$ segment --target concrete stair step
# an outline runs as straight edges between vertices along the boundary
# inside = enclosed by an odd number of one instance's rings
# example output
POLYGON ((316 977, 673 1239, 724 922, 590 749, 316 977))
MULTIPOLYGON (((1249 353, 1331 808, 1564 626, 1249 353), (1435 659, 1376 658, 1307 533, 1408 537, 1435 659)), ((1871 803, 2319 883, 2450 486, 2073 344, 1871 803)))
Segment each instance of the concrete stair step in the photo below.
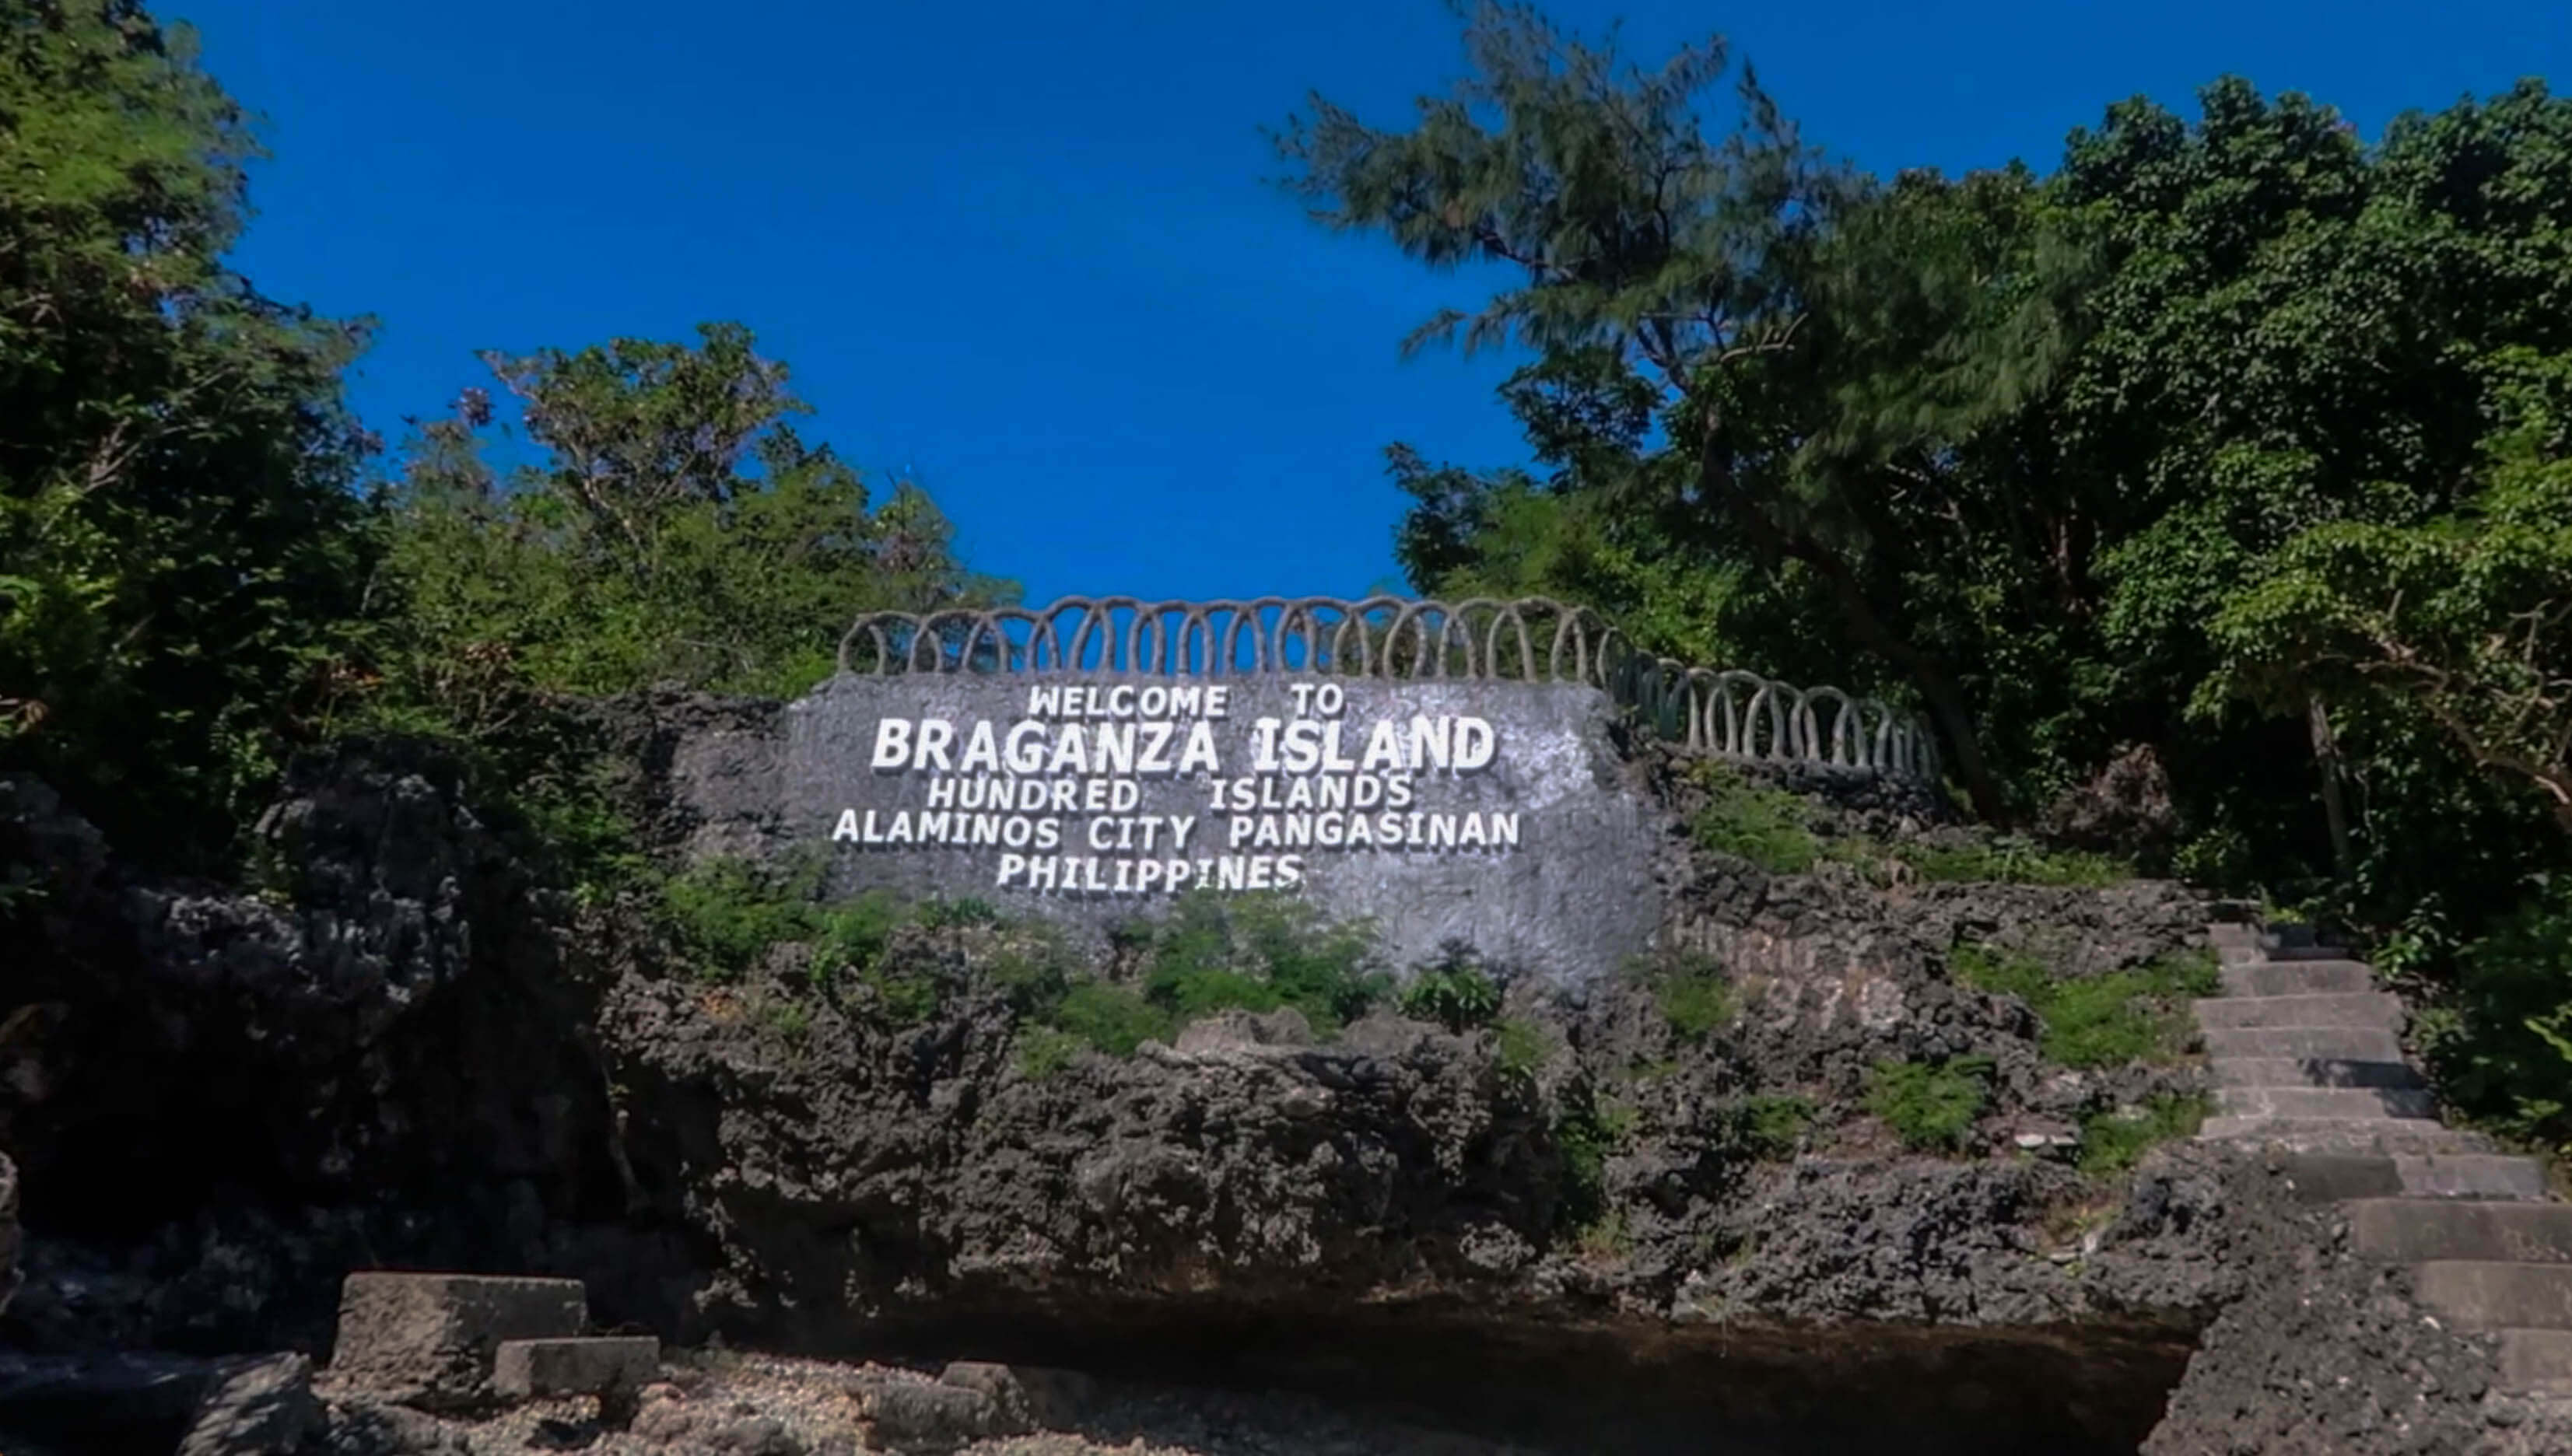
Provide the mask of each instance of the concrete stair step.
POLYGON ((2304 944, 2282 944, 2265 948, 2265 958, 2271 962, 2286 963, 2309 961, 2352 959, 2351 953, 2344 947, 2308 943, 2304 944))
POLYGON ((2221 1057, 2210 1061, 2210 1069, 2220 1088, 2281 1088, 2302 1087, 2407 1090, 2424 1088, 2425 1082, 2414 1068, 2401 1061, 2354 1061, 2320 1058, 2272 1058, 2221 1057))
POLYGON ((2201 1141, 2222 1141, 2277 1147, 2291 1151, 2420 1156, 2489 1153, 2490 1143, 2479 1136, 2447 1129, 2432 1121, 2382 1118, 2309 1118, 2223 1116, 2207 1119, 2198 1136, 2201 1141))
POLYGON ((2366 993, 2205 998, 2192 1003, 2200 1026, 2208 1030, 2275 1028, 2281 1029, 2356 1028, 2398 1030, 2403 1023, 2403 1008, 2398 998, 2383 992, 2366 993))
POLYGON ((2371 968, 2354 960, 2335 959, 2294 962, 2263 961, 2226 966, 2221 973, 2225 996, 2241 998, 2303 995, 2362 994, 2377 990, 2371 968))
POLYGON ((2365 1199, 2345 1204, 2353 1247, 2363 1256, 2397 1262, 2453 1260, 2525 1263, 2572 1263, 2572 1206, 2551 1203, 2467 1202, 2431 1199, 2365 1199))
POLYGON ((587 1336, 505 1340, 495 1347, 492 1382, 497 1394, 510 1399, 546 1398, 636 1391, 659 1377, 660 1349, 657 1337, 648 1336, 587 1336))
POLYGON ((2281 1087, 2227 1087, 2218 1090, 2220 1112, 2233 1116, 2301 1119, 2360 1119, 2427 1120, 2435 1118, 2434 1098, 2428 1091, 2416 1089, 2281 1087))
POLYGON ((2541 1201, 2547 1196, 2542 1171, 2533 1159, 2491 1155, 2396 1156, 2368 1153, 2306 1152, 2287 1154, 2278 1161, 2301 1203, 2318 1204, 2373 1199, 2480 1201, 2541 1201))
POLYGON ((2572 1331, 2572 1265, 2475 1260, 2441 1260, 2419 1263, 2414 1272, 2416 1298, 2430 1309, 2465 1327, 2485 1330, 2511 1328, 2572 1331))
POLYGON ((2572 1395, 2572 1331, 2514 1328, 2499 1331, 2499 1384, 2506 1390, 2524 1394, 2572 1395))
POLYGON ((2268 1027, 2235 1028, 2209 1026, 2202 1033, 2203 1044, 2211 1058, 2287 1058, 2366 1062, 2401 1062, 2404 1056, 2395 1032, 2384 1027, 2268 1027))
POLYGON ((2543 1200, 2548 1196, 2543 1168, 2535 1159, 2487 1153, 2478 1154, 2393 1158, 2404 1194, 2419 1197, 2483 1200, 2543 1200))

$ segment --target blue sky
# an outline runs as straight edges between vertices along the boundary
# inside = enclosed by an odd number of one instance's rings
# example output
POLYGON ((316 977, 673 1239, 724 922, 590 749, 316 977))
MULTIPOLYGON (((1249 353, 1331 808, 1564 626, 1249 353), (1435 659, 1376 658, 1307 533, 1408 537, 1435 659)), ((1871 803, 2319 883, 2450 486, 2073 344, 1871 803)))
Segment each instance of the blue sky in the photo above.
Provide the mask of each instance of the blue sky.
MULTIPOLYGON (((272 294, 382 322, 353 390, 359 410, 388 437, 477 379, 476 349, 579 345, 622 334, 680 338, 705 318, 747 322, 818 412, 804 427, 874 473, 907 467, 952 515, 972 566, 1022 581, 1032 602, 1077 592, 1167 597, 1358 592, 1396 578, 1389 544, 1404 502, 1382 473, 1381 447, 1404 439, 1434 458, 1491 466, 1524 454, 1491 392, 1507 365, 1436 350, 1404 361, 1397 340, 1438 305, 1479 301, 1472 279, 1426 274, 1374 240, 1332 237, 1303 218, 1262 135, 1317 91, 1387 125, 1460 73, 1456 25, 1437 0, 897 5, 795 0, 717 7, 663 0, 163 0, 159 13, 200 26, 208 68, 269 123, 242 265, 272 294)), ((1550 13, 1593 36, 1621 16, 1626 53, 1655 62, 1677 41, 1723 32, 1814 140, 1875 170, 2054 162, 2066 131, 2139 92, 2187 108, 2197 87, 2227 71, 2338 105, 2371 137, 2391 115, 2572 71, 2572 19, 2545 3, 1837 4, 1746 7, 1566 2, 1550 13)))

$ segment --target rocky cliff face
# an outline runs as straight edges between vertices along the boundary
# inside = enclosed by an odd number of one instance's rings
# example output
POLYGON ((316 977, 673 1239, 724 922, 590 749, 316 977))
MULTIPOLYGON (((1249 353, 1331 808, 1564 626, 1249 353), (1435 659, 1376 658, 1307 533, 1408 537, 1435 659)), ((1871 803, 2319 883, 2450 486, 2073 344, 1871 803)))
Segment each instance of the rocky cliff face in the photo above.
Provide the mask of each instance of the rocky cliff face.
MULTIPOLYGON (((22 955, 0 983, 0 1133, 26 1180, 25 1285, 0 1325, 19 1348, 325 1351, 336 1278, 351 1267, 405 1264, 580 1275, 606 1321, 795 1352, 972 1354, 1398 1399, 1576 1444, 1613 1418, 1628 1449, 1682 1448, 1717 1420, 1750 1450, 1894 1439, 1906 1450, 2133 1450, 2181 1391, 2157 1450, 2219 1449, 2293 1385, 2294 1358, 2243 1310, 2347 1276, 2269 1175, 2183 1147, 2124 1177, 2074 1167, 2082 1120, 2196 1088, 2186 1063, 2082 1072, 2050 1063, 2024 1003, 1959 984, 1950 961, 1960 941, 2030 950, 2074 977, 2121 970, 2188 947, 2204 908, 2167 884, 2082 889, 1902 881, 1843 858, 1779 875, 1672 836, 1660 849, 1668 947, 1721 964, 1729 998, 1713 1025, 1678 1017, 1643 979, 1570 988, 1515 984, 1499 1020, 1447 1027, 1378 1010, 1323 1040, 1291 1014, 1214 1016, 1126 1058, 1085 1051, 1038 1062, 1005 972, 1024 948, 1009 925, 909 926, 888 948, 935 997, 900 1016, 871 992, 803 997, 791 949, 757 974, 714 983, 677 965, 639 900, 567 895, 452 765, 422 748, 375 744, 300 766, 263 828, 264 884, 181 884, 136 872, 36 781, 0 782, 0 857, 43 891, 14 912, 22 955), (1870 1068, 1987 1058, 1987 1108, 1943 1155, 1909 1152, 1869 1107, 1870 1068)), ((774 706, 672 701, 624 707, 592 725, 648 849, 666 859, 778 851, 774 825, 692 811, 691 775, 770 772, 774 706)), ((1833 785, 1813 828, 1845 843, 1938 842, 1935 806, 1833 785)), ((2414 1331, 2395 1357, 2353 1332, 2350 1358, 2425 1361, 2463 1423, 2489 1351, 2414 1331)), ((1642 758, 1681 825, 1701 790, 1679 764, 1642 758)))

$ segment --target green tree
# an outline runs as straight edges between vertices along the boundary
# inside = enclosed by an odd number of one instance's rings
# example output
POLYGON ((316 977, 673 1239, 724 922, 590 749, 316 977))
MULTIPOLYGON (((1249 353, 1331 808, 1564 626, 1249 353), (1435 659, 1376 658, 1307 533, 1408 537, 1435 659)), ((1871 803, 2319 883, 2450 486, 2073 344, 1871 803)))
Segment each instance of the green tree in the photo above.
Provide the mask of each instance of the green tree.
POLYGON ((1708 138, 1698 104, 1729 68, 1721 41, 1684 49, 1656 71, 1619 70, 1613 53, 1566 38, 1527 8, 1483 4, 1465 32, 1474 74, 1449 98, 1424 101, 1413 131, 1382 132, 1321 98, 1279 138, 1299 188, 1334 227, 1379 232, 1426 264, 1499 263, 1525 277, 1474 312, 1448 310, 1409 339, 1519 345, 1540 355, 1505 390, 1541 461, 1558 470, 1549 493, 1508 477, 1473 485, 1396 457, 1397 475, 1424 503, 1403 543, 1412 570, 1443 577, 1504 555, 1513 532, 1553 525, 1565 544, 1550 563, 1570 586, 1597 579, 1664 603, 1743 610, 1772 627, 1831 612, 1848 638, 1929 706, 1976 804, 1996 819, 2009 812, 1964 684, 1905 588, 1946 577, 1952 530, 2019 528, 2046 500, 1963 448, 1974 428, 2018 405, 2064 352, 2065 327, 2050 308, 2076 250, 2053 240, 2023 172, 1949 185, 1924 176, 1882 187, 1810 149, 1746 70, 1731 132, 1708 138), (1737 582, 1745 567, 1764 573, 1767 601, 1754 609, 1737 582), (1674 590, 1686 558, 1707 564, 1692 589, 1674 590))
POLYGON ((1011 588, 968 575, 952 556, 949 527, 922 491, 904 484, 876 505, 859 475, 825 446, 806 444, 790 423, 805 407, 789 392, 786 366, 758 355, 750 332, 736 324, 705 324, 695 345, 624 338, 578 351, 484 358, 544 458, 503 471, 485 457, 500 416, 488 391, 468 388, 451 417, 421 425, 399 478, 391 484, 386 582, 399 606, 389 657, 399 701, 431 704, 449 723, 473 732, 502 730, 541 694, 603 695, 661 683, 724 692, 794 696, 829 673, 840 636, 855 615, 873 609, 925 610, 1004 599, 1011 588))
POLYGON ((2436 725, 2470 760, 2538 793, 2560 827, 2572 832, 2572 357, 2513 355, 2505 426, 2492 443, 2490 464, 2448 512, 2416 522, 2352 520, 2312 526, 2290 539, 2252 586, 2228 598, 2212 629, 2229 671, 2210 681, 2200 708, 2211 709, 2223 689, 2289 703, 2377 696, 2436 725))
POLYGON ((1321 99, 1279 140, 1324 222, 1380 235, 1429 265, 1501 264, 1522 281, 1413 335, 1521 345, 1536 357, 1503 388, 1540 468, 1481 474, 1396 454, 1396 476, 1417 499, 1400 546, 1416 584, 1442 590, 1488 583, 1593 598, 1652 645, 1800 679, 1910 695, 1930 709, 1978 808, 1995 819, 2023 814, 2133 741, 2153 743, 2172 770, 2188 832, 2179 867, 2206 879, 2317 887, 2393 914, 2432 895, 2480 896, 2482 915, 2545 847, 2458 745, 2378 695, 2224 696, 2230 670, 2206 629, 2299 533, 2342 521, 2407 530, 2451 513, 2488 456, 2511 351, 2560 354, 2572 323, 2572 109, 2531 82, 2493 100, 2400 119, 2370 148, 2329 108, 2228 79, 2206 89, 2195 122, 2138 99, 2071 137, 2057 170, 1869 179, 1823 162, 1746 75, 1725 131, 1709 133, 1699 99, 1726 69, 1719 43, 1640 71, 1563 37, 1526 9, 1482 6, 1467 24, 1470 79, 1403 130, 1379 130, 1321 99))
POLYGON ((45 772, 96 818, 139 849, 191 860, 219 853, 289 742, 309 732, 364 578, 360 504, 348 488, 367 441, 341 405, 340 374, 364 332, 267 299, 222 261, 245 221, 244 164, 259 153, 246 116, 198 66, 191 33, 159 25, 133 0, 18 0, 0 9, 0 760, 45 772))

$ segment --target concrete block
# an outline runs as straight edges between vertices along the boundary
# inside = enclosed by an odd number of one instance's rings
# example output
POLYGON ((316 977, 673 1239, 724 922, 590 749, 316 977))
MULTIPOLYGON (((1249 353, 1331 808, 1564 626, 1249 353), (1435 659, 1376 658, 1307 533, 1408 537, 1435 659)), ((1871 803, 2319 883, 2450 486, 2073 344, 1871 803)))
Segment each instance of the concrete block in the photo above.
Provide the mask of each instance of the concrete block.
POLYGON ((2209 1068, 2219 1087, 2252 1088, 2279 1087, 2366 1088, 2394 1090, 2416 1090, 2426 1086, 2419 1073, 2404 1061, 2376 1062, 2315 1058, 2231 1057, 2214 1059, 2209 1068))
POLYGON ((2291 1028, 2268 1027, 2242 1029, 2207 1028, 2202 1034, 2206 1051, 2212 1058, 2250 1057, 2282 1057, 2352 1061, 2397 1062, 2403 1060, 2399 1041, 2391 1029, 2360 1027, 2291 1028))
POLYGON ((347 1276, 343 1286, 330 1370, 388 1400, 430 1408, 467 1406, 488 1399, 493 1356, 502 1341, 569 1337, 581 1334, 586 1322, 585 1292, 579 1280, 363 1270, 347 1276))
POLYGON ((659 1377, 660 1342, 653 1336, 586 1336, 504 1340, 497 1345, 491 1382, 496 1393, 506 1399, 528 1399, 635 1391, 659 1377))
POLYGON ((2509 1200, 2542 1200, 2546 1195, 2543 1170, 2535 1160, 2522 1157, 2468 1154, 2464 1156, 2400 1157, 2393 1159, 2403 1194, 2414 1197, 2509 1200))
POLYGON ((2572 1331, 2572 1265, 2459 1260, 2424 1262, 2415 1268, 2415 1293, 2422 1304, 2462 1326, 2477 1329, 2525 1328, 2572 1331))
POLYGON ((2508 1329, 2501 1332, 2499 1344, 2499 1384, 2505 1389, 2519 1394, 2572 1395, 2572 1332, 2536 1329, 2508 1329))
POLYGON ((2434 1100, 2428 1091, 2373 1088, 2257 1087, 2250 1088, 2227 1086, 2218 1091, 2219 1108, 2228 1115, 2290 1118, 2424 1120, 2435 1118, 2434 1100))
POLYGON ((2404 1013, 2398 997, 2372 992, 2360 994, 2284 995, 2251 997, 2221 997, 2196 1000, 2193 1006, 2200 1026, 2208 1031, 2264 1028, 2363 1028, 2395 1031, 2403 1025, 2404 1013))
POLYGON ((2398 1160, 2383 1155, 2309 1153, 2288 1155, 2279 1163, 2299 1202, 2307 1204, 2333 1204, 2355 1199, 2391 1197, 2405 1193, 2398 1160))
POLYGON ((2447 1129, 2432 1121, 2367 1118, 2300 1118, 2253 1116, 2221 1116, 2207 1119, 2199 1133, 2200 1141, 2230 1141, 2298 1151, 2417 1156, 2489 1153, 2491 1144, 2480 1136, 2447 1129))
POLYGON ((2353 1245, 2362 1256, 2400 1262, 2447 1260, 2531 1263, 2572 1263, 2572 1206, 2530 1202, 2468 1202, 2432 1199, 2381 1199, 2354 1202, 2346 1206, 2353 1245))
POLYGON ((2377 990, 2371 969, 2360 962, 2334 959, 2299 962, 2264 961, 2227 966, 2220 972, 2227 997, 2264 997, 2298 995, 2364 994, 2377 990))

